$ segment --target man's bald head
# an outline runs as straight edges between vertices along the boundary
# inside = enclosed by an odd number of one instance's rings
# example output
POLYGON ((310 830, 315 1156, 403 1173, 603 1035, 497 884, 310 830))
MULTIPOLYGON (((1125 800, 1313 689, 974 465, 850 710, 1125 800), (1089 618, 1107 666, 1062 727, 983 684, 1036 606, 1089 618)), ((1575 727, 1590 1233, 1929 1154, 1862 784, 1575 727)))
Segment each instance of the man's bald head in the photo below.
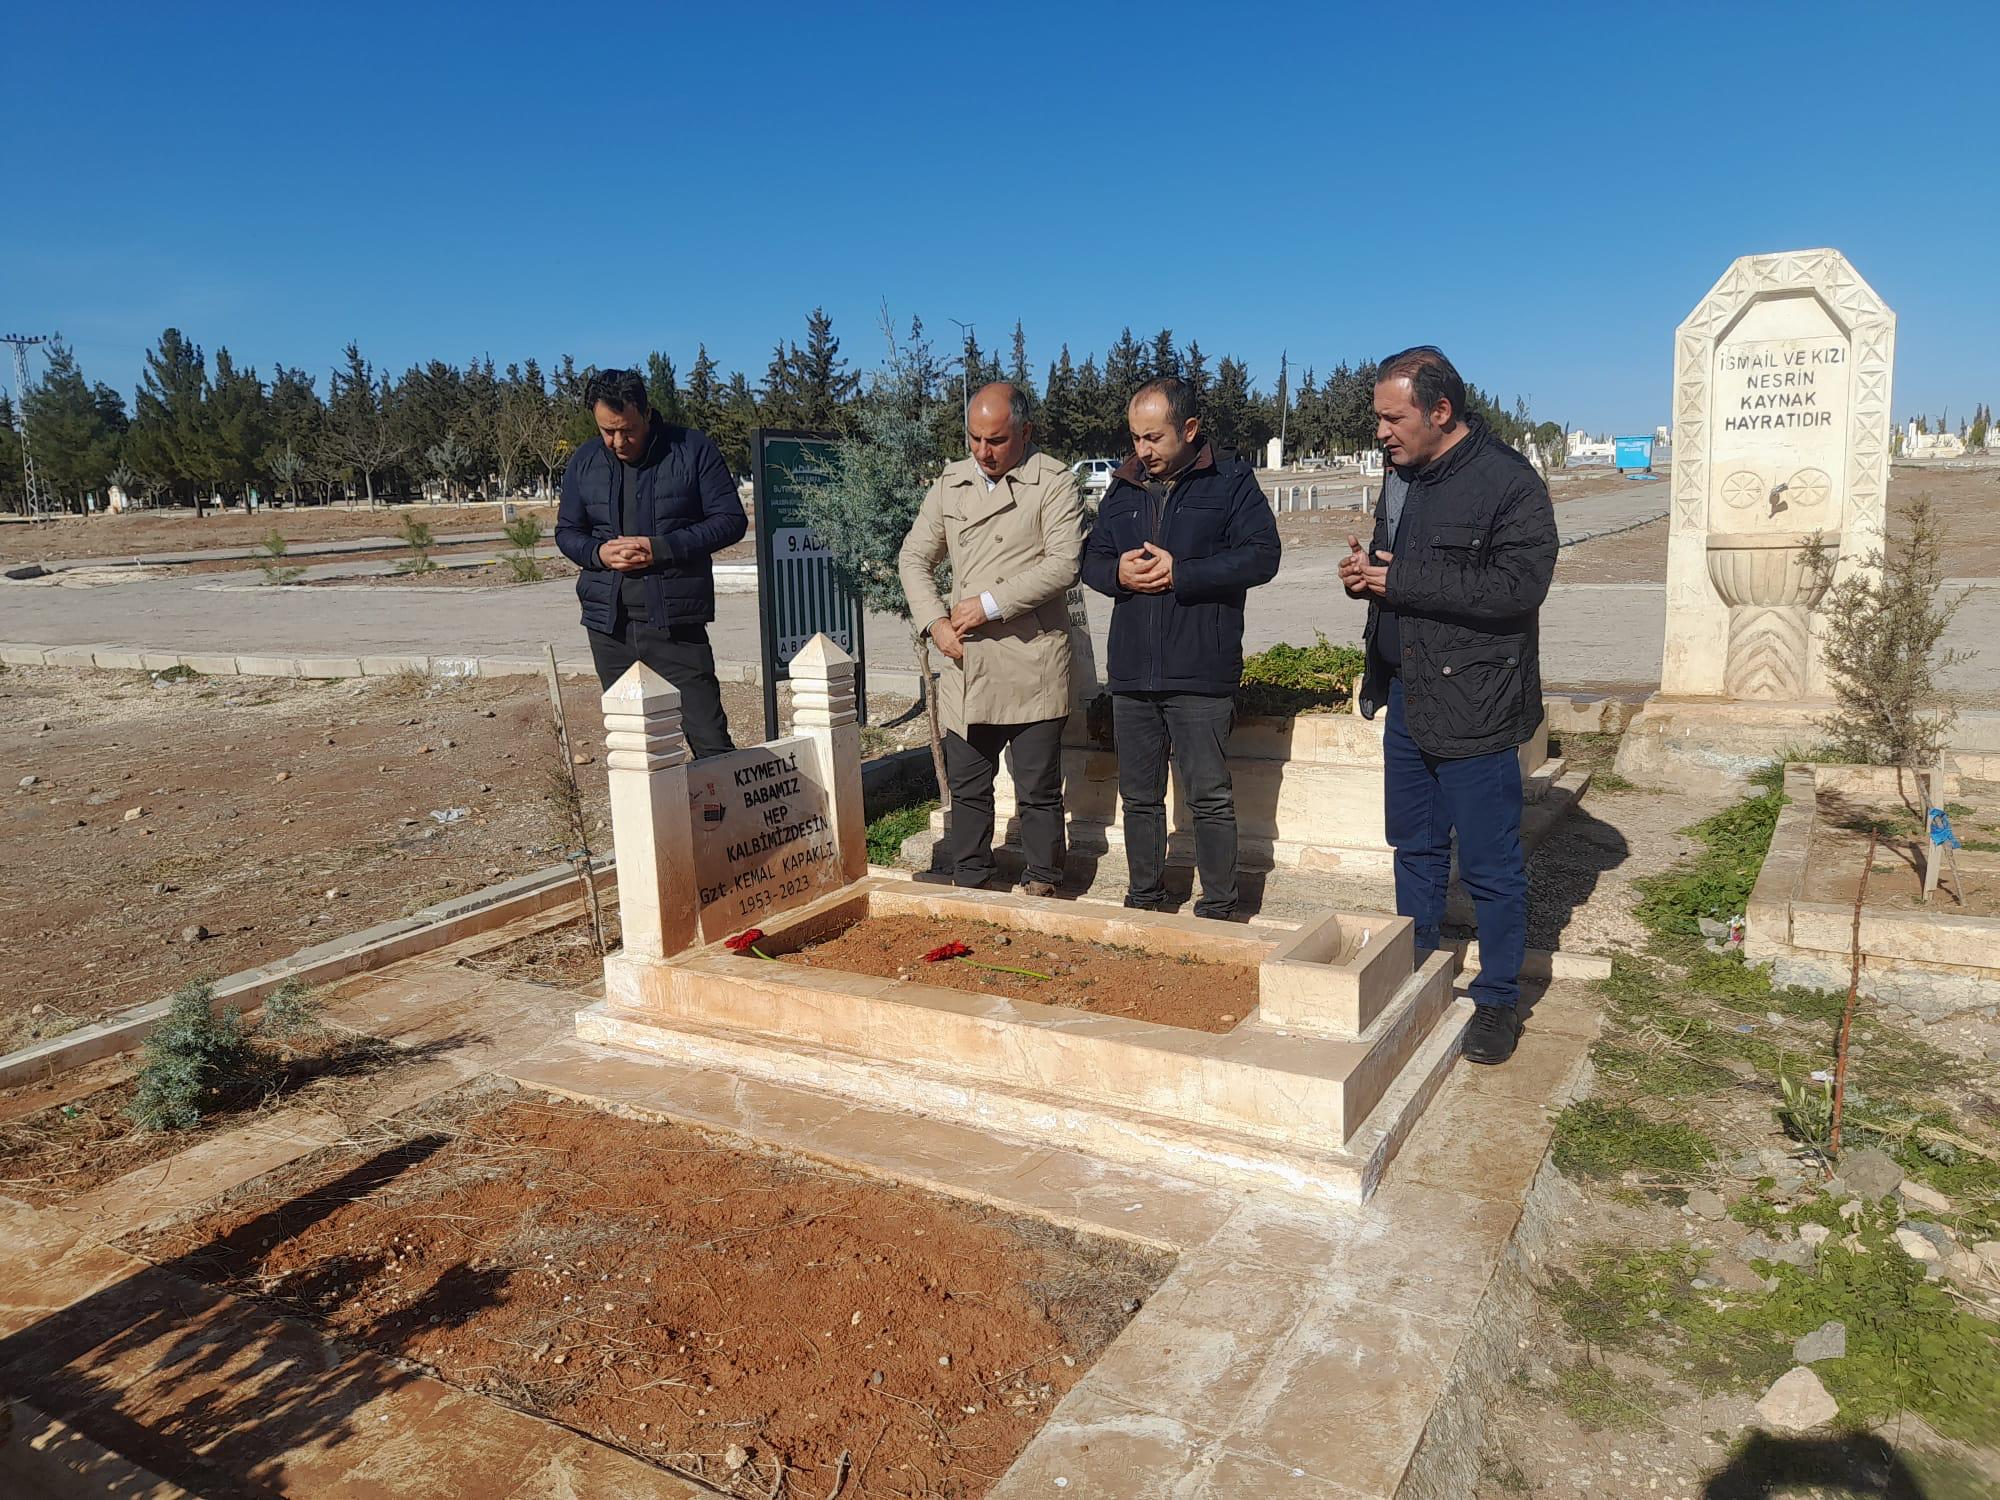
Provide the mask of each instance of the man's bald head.
POLYGON ((973 394, 965 416, 971 451, 983 473, 996 480, 1020 465, 1027 454, 1032 435, 1027 398, 1016 386, 1006 382, 993 382, 973 394))

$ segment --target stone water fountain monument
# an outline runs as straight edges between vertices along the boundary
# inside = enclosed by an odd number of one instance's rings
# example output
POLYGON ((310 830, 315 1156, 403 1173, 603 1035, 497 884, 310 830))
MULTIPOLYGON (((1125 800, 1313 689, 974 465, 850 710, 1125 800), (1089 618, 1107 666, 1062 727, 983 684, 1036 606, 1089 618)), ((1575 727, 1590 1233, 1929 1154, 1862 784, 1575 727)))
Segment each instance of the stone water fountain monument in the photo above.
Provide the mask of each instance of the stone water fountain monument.
POLYGON ((1629 727, 1618 759, 1621 772, 1640 776, 1673 770, 1744 771, 1787 745, 1808 740, 1831 695, 1817 647, 1817 614, 1826 582, 1807 565, 1815 541, 1839 557, 1835 577, 1845 577, 1881 546, 1885 522, 1895 315, 1837 250, 1817 249, 1740 257, 1680 324, 1675 337, 1673 394, 1674 434, 1665 636, 1661 688, 1629 727))

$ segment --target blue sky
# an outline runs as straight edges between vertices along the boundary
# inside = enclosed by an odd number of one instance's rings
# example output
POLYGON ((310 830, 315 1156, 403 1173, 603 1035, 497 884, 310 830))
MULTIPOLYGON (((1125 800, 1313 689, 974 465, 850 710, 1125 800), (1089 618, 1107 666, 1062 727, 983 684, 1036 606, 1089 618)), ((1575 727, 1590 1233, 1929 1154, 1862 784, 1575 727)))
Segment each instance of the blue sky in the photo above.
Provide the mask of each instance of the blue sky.
POLYGON ((1672 329, 1737 254, 1832 244, 1899 313, 1897 415, 2000 399, 2000 178, 1990 11, 1971 5, 1889 9, 1841 3, 1677 6, 1016 5, 392 6, 107 4, 7 6, 0 20, 9 157, 0 232, 0 329, 64 332, 91 376, 130 390, 144 350, 169 323, 266 371, 277 361, 324 371, 351 337, 382 367, 434 356, 619 363, 657 346, 686 370, 698 342, 757 379, 776 338, 802 338, 805 312, 824 303, 849 354, 873 362, 877 308, 920 314, 945 343, 965 319, 991 349, 1022 319, 1038 369, 1059 347, 1101 350, 1125 323, 1242 356, 1268 390, 1284 348, 1298 367, 1436 341, 1475 382, 1576 426, 1628 430, 1666 420, 1672 329))

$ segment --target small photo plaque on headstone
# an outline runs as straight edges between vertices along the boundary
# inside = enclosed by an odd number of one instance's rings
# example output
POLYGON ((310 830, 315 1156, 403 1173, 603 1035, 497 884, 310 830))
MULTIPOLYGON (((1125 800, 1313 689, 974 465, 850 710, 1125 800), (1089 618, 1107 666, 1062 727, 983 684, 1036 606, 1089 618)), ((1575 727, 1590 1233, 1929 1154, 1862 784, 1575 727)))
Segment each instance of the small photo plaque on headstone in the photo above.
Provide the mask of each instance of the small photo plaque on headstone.
POLYGON ((712 942, 734 935, 843 886, 837 841, 816 743, 806 736, 774 741, 695 762, 688 769, 689 802, 703 939, 712 942))

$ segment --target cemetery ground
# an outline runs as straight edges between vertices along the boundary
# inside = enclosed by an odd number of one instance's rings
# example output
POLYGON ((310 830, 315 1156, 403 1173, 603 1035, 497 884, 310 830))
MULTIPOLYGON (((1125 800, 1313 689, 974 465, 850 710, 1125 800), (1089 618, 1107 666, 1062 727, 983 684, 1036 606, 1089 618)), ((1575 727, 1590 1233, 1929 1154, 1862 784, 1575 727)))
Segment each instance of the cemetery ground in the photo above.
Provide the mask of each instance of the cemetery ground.
MULTIPOLYGON (((809 1494, 869 1495, 982 1493, 1166 1270, 1158 1256, 679 1126, 614 1119, 545 1089, 464 1076, 506 1043, 495 1014, 562 1018, 601 987, 576 903, 445 953, 427 973, 463 975, 433 1016, 385 1025, 410 981, 364 979, 332 988, 331 1025, 273 1041, 261 1083, 192 1133, 134 1132, 130 1055, 3 1097, 5 1198, 131 1230, 114 1241, 149 1278, 52 1329, 64 1347, 90 1347, 96 1379, 129 1378, 146 1418, 127 1455, 164 1464, 200 1438, 240 1475, 266 1459, 231 1437, 252 1397, 193 1371, 147 1374, 164 1340, 202 1329, 258 1370, 333 1338, 370 1400, 440 1386, 496 1398, 736 1495, 809 1494), (226 1145, 273 1161, 216 1196, 213 1165, 226 1145)), ((1588 800, 1537 849, 1532 942, 1615 956, 1586 1095, 1560 1113, 1542 1210, 1559 1218, 1505 1381, 1488 1400, 1479 1496, 1846 1494, 1906 1471, 1929 1500, 1996 1494, 2000 1278, 2000 1023, 1977 1011, 1928 1024, 1865 1000, 1854 1033, 1841 1174, 1830 1180, 1818 1154, 1842 995, 1782 988, 1703 944, 1698 918, 1742 907, 1777 813, 1775 794, 1640 787, 1611 774, 1612 737, 1570 735, 1552 749, 1600 772, 1588 800), (1797 1437, 1757 1414, 1758 1399, 1800 1362, 1840 1404, 1834 1427, 1797 1437)), ((8 994, 65 995, 54 1026, 496 878, 549 864, 562 840, 531 808, 548 765, 542 683, 246 683, 15 671, 4 676, 14 753, 40 753, 64 805, 17 811, 9 837, 8 994), (65 953, 89 951, 101 1003, 53 989, 65 953), (229 742, 196 738, 223 698, 235 698, 229 742), (430 820, 431 806, 476 809, 453 824, 430 820), (221 936, 181 942, 197 920, 221 936)), ((602 813, 601 745, 592 684, 571 682, 569 702, 590 808, 602 813)), ((1969 783, 1963 832, 1983 839, 1998 788, 1969 783)), ((757 733, 754 690, 731 688, 739 739, 757 733)), ((294 1435, 348 1431, 299 1414, 294 1435)), ((981 955, 1035 967, 1011 947, 981 955)))
MULTIPOLYGON (((6 766, 5 864, 0 881, 0 1050, 21 1046, 156 998, 197 977, 219 977, 560 861, 572 844, 548 792, 559 767, 545 683, 539 676, 455 682, 411 675, 323 682, 18 668, 0 671, 0 763, 6 766)), ((564 677, 564 700, 594 847, 608 851, 601 716, 595 679, 564 677)), ((873 754, 922 739, 922 720, 884 730, 908 701, 884 694, 874 701, 868 740, 873 754)), ((725 705, 739 743, 762 738, 761 689, 725 682, 725 705)))
MULTIPOLYGON (((1935 508, 1940 529, 1950 540, 1944 564, 1948 578, 2000 578, 2000 466, 1935 467, 1904 464, 1892 467, 1888 489, 1888 513, 1893 527, 1903 515, 1910 499, 1928 494, 1935 508)), ((1664 518, 1640 528, 1568 547, 1561 552, 1555 577, 1556 585, 1664 582, 1668 523, 1664 518)))
MULTIPOLYGON (((428 525, 441 537, 454 532, 497 531, 501 525, 499 501, 468 504, 288 507, 245 512, 240 509, 208 512, 198 521, 188 509, 143 510, 88 516, 63 516, 33 523, 15 520, 0 525, 0 564, 64 558, 124 558, 143 553, 175 553, 218 548, 257 547, 274 528, 292 544, 360 539, 395 534, 406 516, 428 525)), ((554 504, 519 501, 519 514, 539 516, 546 535, 553 530, 554 504)))

